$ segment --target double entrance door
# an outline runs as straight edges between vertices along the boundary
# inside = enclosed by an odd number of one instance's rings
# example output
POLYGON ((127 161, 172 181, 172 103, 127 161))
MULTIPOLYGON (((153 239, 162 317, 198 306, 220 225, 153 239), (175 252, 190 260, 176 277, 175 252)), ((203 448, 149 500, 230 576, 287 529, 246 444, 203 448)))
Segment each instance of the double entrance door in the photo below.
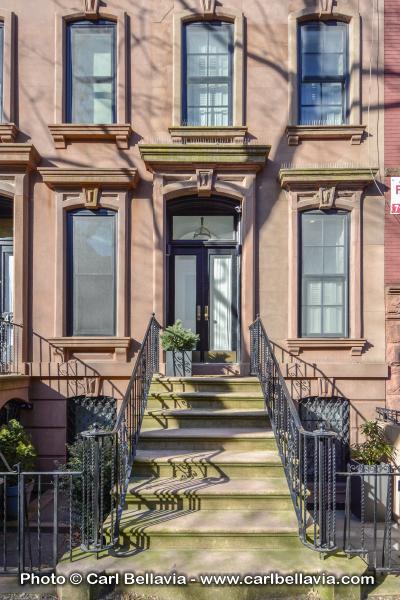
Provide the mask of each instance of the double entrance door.
POLYGON ((173 323, 179 318, 185 327, 199 334, 200 340, 193 357, 194 362, 213 363, 228 363, 237 362, 238 338, 238 303, 239 293, 238 278, 239 262, 238 247, 217 245, 218 247, 203 241, 203 245, 170 245, 169 270, 169 322, 173 323))

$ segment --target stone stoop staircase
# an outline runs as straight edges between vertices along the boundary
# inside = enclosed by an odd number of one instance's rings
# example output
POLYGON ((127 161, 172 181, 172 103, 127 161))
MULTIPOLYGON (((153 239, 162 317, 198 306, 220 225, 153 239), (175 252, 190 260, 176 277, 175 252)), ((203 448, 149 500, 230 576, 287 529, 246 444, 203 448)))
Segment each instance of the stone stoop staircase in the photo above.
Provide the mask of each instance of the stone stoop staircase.
MULTIPOLYGON (((125 572, 166 574, 175 572, 195 579, 201 574, 257 574, 302 572, 307 574, 330 573, 337 575, 365 573, 366 565, 360 558, 331 557, 321 561, 318 553, 303 546, 298 537, 298 524, 274 436, 264 406, 264 401, 258 380, 254 378, 231 378, 198 376, 184 379, 154 378, 151 388, 120 526, 120 547, 99 560, 85 558, 81 564, 64 562, 57 570, 66 575, 72 571, 94 570, 112 574, 125 572)), ((116 589, 136 594, 142 600, 258 600, 270 598, 343 599, 361 600, 358 586, 336 587, 318 590, 299 586, 204 586, 195 581, 186 586, 172 585, 154 586, 138 585, 125 587, 122 580, 116 589)), ((93 589, 86 595, 77 596, 77 587, 68 591, 65 586, 59 590, 62 600, 77 600, 97 597, 93 589)))
MULTIPOLYGON (((302 571, 307 573, 330 572, 339 574, 365 572, 365 564, 358 559, 337 558, 321 561, 319 555, 303 546, 298 538, 298 524, 272 429, 266 412, 260 384, 256 378, 199 377, 185 379, 157 378, 152 383, 120 529, 121 554, 134 553, 130 559, 125 559, 125 567, 138 572, 150 571, 164 573, 173 571, 195 577, 202 573, 232 573, 237 574, 302 571)), ((189 587, 167 586, 147 589, 149 596, 162 600, 202 598, 250 599, 267 598, 308 598, 310 590, 294 587, 207 587, 192 583, 189 587)), ((324 590, 323 598, 360 598, 359 592, 338 586, 333 590, 324 590)), ((143 585, 133 591, 144 594, 143 585)))

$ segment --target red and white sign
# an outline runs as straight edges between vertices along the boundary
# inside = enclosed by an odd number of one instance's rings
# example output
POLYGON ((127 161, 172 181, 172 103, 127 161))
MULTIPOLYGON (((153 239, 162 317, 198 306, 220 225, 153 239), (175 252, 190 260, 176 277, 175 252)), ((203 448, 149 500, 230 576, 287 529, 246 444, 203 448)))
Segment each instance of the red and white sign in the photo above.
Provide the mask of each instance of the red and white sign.
POLYGON ((390 214, 400 214, 400 177, 391 177, 391 195, 390 210, 390 214))

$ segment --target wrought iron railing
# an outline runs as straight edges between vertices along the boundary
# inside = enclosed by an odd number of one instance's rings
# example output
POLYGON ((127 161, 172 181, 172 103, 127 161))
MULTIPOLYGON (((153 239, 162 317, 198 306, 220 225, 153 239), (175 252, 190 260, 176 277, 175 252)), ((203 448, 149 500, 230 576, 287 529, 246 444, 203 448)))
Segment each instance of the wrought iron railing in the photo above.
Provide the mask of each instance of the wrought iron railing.
POLYGON ((22 328, 14 323, 12 313, 2 313, 0 317, 0 374, 13 374, 19 372, 19 353, 20 349, 22 328))
POLYGON ((347 472, 338 472, 337 476, 345 479, 345 488, 344 511, 338 511, 337 528, 338 547, 349 556, 356 555, 363 557, 368 564, 369 568, 377 572, 400 573, 400 557, 399 550, 400 538, 398 522, 400 515, 400 497, 399 493, 400 471, 393 465, 364 465, 356 463, 350 463, 347 472))
POLYGON ((147 402, 147 397, 153 375, 159 370, 159 336, 160 326, 153 314, 149 323, 130 378, 126 392, 119 410, 114 428, 110 430, 93 430, 82 433, 83 445, 82 455, 83 471, 82 504, 82 546, 86 551, 97 552, 111 548, 116 544, 118 537, 118 529, 139 437, 143 417, 147 402))
POLYGON ((0 457, 0 470, 5 472, 0 472, 0 575, 13 575, 26 572, 53 572, 61 557, 67 555, 72 559, 73 549, 80 546, 81 536, 80 509, 75 491, 76 487, 81 485, 82 473, 77 471, 22 472, 18 464, 11 469, 3 457, 0 457))
POLYGON ((395 424, 400 425, 400 410, 391 409, 379 407, 376 408, 379 420, 386 422, 394 423, 395 424))
POLYGON ((336 456, 339 440, 337 434, 321 428, 315 431, 306 431, 301 423, 298 411, 288 390, 272 346, 259 316, 250 327, 251 359, 251 373, 258 376, 261 384, 267 409, 287 479, 298 521, 300 538, 305 545, 321 552, 330 551, 336 548, 336 456))

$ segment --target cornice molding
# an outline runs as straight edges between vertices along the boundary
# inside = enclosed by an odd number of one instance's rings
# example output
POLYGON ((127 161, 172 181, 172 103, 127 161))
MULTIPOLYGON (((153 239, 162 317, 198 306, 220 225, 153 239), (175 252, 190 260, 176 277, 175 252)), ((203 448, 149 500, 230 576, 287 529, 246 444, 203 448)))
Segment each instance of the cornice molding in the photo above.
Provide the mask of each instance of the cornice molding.
POLYGON ((128 149, 129 145, 129 138, 132 132, 131 124, 78 124, 62 123, 60 124, 48 125, 49 130, 53 138, 54 144, 56 149, 65 149, 67 146, 67 142, 78 140, 83 141, 96 141, 100 142, 108 140, 113 140, 119 149, 128 149))
POLYGON ((136 187, 139 178, 137 168, 69 168, 47 167, 40 167, 38 170, 44 182, 53 189, 64 187, 72 187, 81 188, 85 186, 89 186, 102 188, 125 189, 131 189, 136 187))
POLYGON ((33 170, 40 163, 41 158, 35 147, 31 144, 17 143, 2 143, 0 146, 0 168, 6 167, 9 168, 14 168, 18 170, 33 170))
POLYGON ((366 125, 340 125, 336 126, 302 125, 291 125, 286 127, 286 134, 288 142, 288 145, 293 146, 297 145, 304 140, 350 140, 352 145, 360 145, 366 128, 366 125))
POLYGON ((359 167, 343 168, 339 167, 335 168, 328 167, 324 168, 295 168, 281 168, 279 172, 279 180, 281 187, 289 190, 297 188, 303 188, 314 189, 323 186, 334 186, 351 189, 363 189, 372 183, 378 172, 378 168, 363 168, 359 167))
POLYGON ((218 143, 184 144, 170 143, 172 144, 139 144, 140 154, 148 169, 152 172, 170 167, 193 170, 197 166, 202 167, 206 165, 210 167, 220 166, 228 169, 239 167, 243 170, 256 171, 260 170, 265 164, 271 147, 269 145, 249 144, 218 143))

